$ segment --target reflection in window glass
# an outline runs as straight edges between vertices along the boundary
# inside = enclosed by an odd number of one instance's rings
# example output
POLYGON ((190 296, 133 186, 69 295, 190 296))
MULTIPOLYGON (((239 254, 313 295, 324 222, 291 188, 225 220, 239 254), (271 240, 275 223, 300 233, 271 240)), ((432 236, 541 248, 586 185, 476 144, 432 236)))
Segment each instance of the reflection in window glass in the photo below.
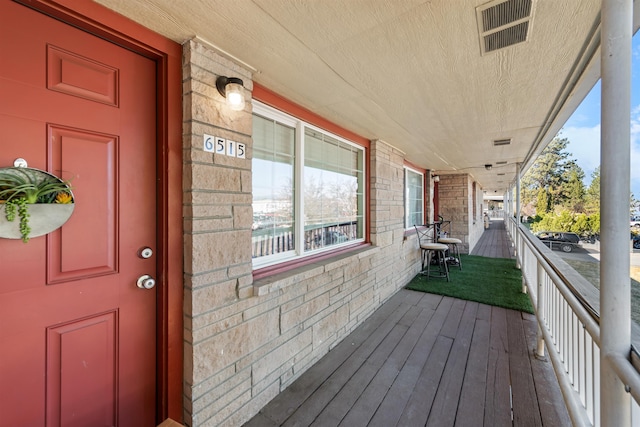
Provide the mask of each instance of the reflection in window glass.
POLYGON ((253 201, 252 252, 254 269, 364 240, 365 228, 365 149, 340 138, 312 127, 301 121, 257 102, 254 104, 253 127, 253 148, 252 169, 253 201))
POLYGON ((295 250, 294 221, 294 169, 295 129, 259 116, 253 116, 253 139, 254 137, 252 168, 253 203, 252 252, 254 258, 266 256, 295 250))
POLYGON ((423 197, 424 193, 424 189, 423 185, 424 179, 424 175, 407 168, 405 168, 405 228, 409 228, 415 225, 420 225, 424 224, 424 201, 423 197))
POLYGON ((363 191, 364 185, 363 150, 315 130, 307 128, 305 132, 304 181, 304 216, 305 250, 314 250, 363 238, 363 191))

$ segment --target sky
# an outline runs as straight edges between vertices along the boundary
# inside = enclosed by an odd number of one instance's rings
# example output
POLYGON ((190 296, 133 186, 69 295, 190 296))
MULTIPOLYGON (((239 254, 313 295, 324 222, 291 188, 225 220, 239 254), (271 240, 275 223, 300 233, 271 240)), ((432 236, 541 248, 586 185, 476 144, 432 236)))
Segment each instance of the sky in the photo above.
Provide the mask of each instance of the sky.
MULTIPOLYGON (((589 185, 593 171, 600 165, 600 93, 601 89, 600 80, 598 82, 566 123, 560 133, 558 137, 567 138, 570 142, 566 151, 572 154, 572 158, 576 159, 578 164, 583 170, 585 174, 585 185, 589 185)), ((640 199, 640 53, 640 31, 633 37, 632 46, 632 79, 631 102, 631 151, 630 155, 631 167, 631 191, 636 199, 640 199)))

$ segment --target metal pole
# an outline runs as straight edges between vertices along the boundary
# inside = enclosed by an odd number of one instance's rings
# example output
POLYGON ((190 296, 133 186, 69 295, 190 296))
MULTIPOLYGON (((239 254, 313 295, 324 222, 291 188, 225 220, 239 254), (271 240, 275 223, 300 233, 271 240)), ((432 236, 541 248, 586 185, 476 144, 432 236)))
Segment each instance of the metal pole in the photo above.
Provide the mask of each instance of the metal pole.
POLYGON ((630 147, 631 39, 632 33, 633 0, 602 0, 601 59, 602 92, 601 97, 601 268, 600 276, 601 334, 601 426, 606 427, 631 426, 631 402, 629 394, 625 392, 625 386, 610 366, 609 355, 628 358, 630 350, 630 266, 629 247, 630 147))

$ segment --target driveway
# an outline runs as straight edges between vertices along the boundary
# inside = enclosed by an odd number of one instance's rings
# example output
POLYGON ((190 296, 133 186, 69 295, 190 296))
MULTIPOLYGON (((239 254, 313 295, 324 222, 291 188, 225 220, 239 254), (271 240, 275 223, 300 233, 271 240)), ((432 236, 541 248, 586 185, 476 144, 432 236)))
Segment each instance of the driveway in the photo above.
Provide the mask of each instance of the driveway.
MULTIPOLYGON (((593 244, 582 242, 570 253, 567 253, 557 250, 553 252, 557 254, 575 267, 575 265, 569 261, 596 262, 600 262, 600 243, 599 241, 593 244)), ((631 241, 629 241, 630 267, 630 277, 639 282, 640 282, 640 250, 633 249, 631 241)))
MULTIPOLYGON (((556 250, 553 251, 564 258, 582 260, 589 261, 587 260, 599 261, 600 257, 600 243, 599 241, 593 244, 582 242, 570 253, 566 253, 556 250)), ((640 266, 640 250, 633 249, 631 241, 629 241, 629 249, 631 264, 632 265, 640 266)))

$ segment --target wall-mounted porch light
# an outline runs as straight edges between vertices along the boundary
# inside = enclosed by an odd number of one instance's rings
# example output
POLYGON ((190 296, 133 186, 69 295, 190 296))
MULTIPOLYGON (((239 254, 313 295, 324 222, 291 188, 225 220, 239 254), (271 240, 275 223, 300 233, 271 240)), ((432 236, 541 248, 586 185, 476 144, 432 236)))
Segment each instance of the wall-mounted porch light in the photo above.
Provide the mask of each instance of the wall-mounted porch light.
POLYGON ((237 111, 240 111, 244 109, 245 100, 244 93, 243 82, 240 78, 220 76, 216 80, 216 88, 221 95, 226 98, 226 102, 230 109, 237 111))
POLYGON ((486 170, 491 170, 492 168, 492 164, 485 164, 484 166, 486 170))

